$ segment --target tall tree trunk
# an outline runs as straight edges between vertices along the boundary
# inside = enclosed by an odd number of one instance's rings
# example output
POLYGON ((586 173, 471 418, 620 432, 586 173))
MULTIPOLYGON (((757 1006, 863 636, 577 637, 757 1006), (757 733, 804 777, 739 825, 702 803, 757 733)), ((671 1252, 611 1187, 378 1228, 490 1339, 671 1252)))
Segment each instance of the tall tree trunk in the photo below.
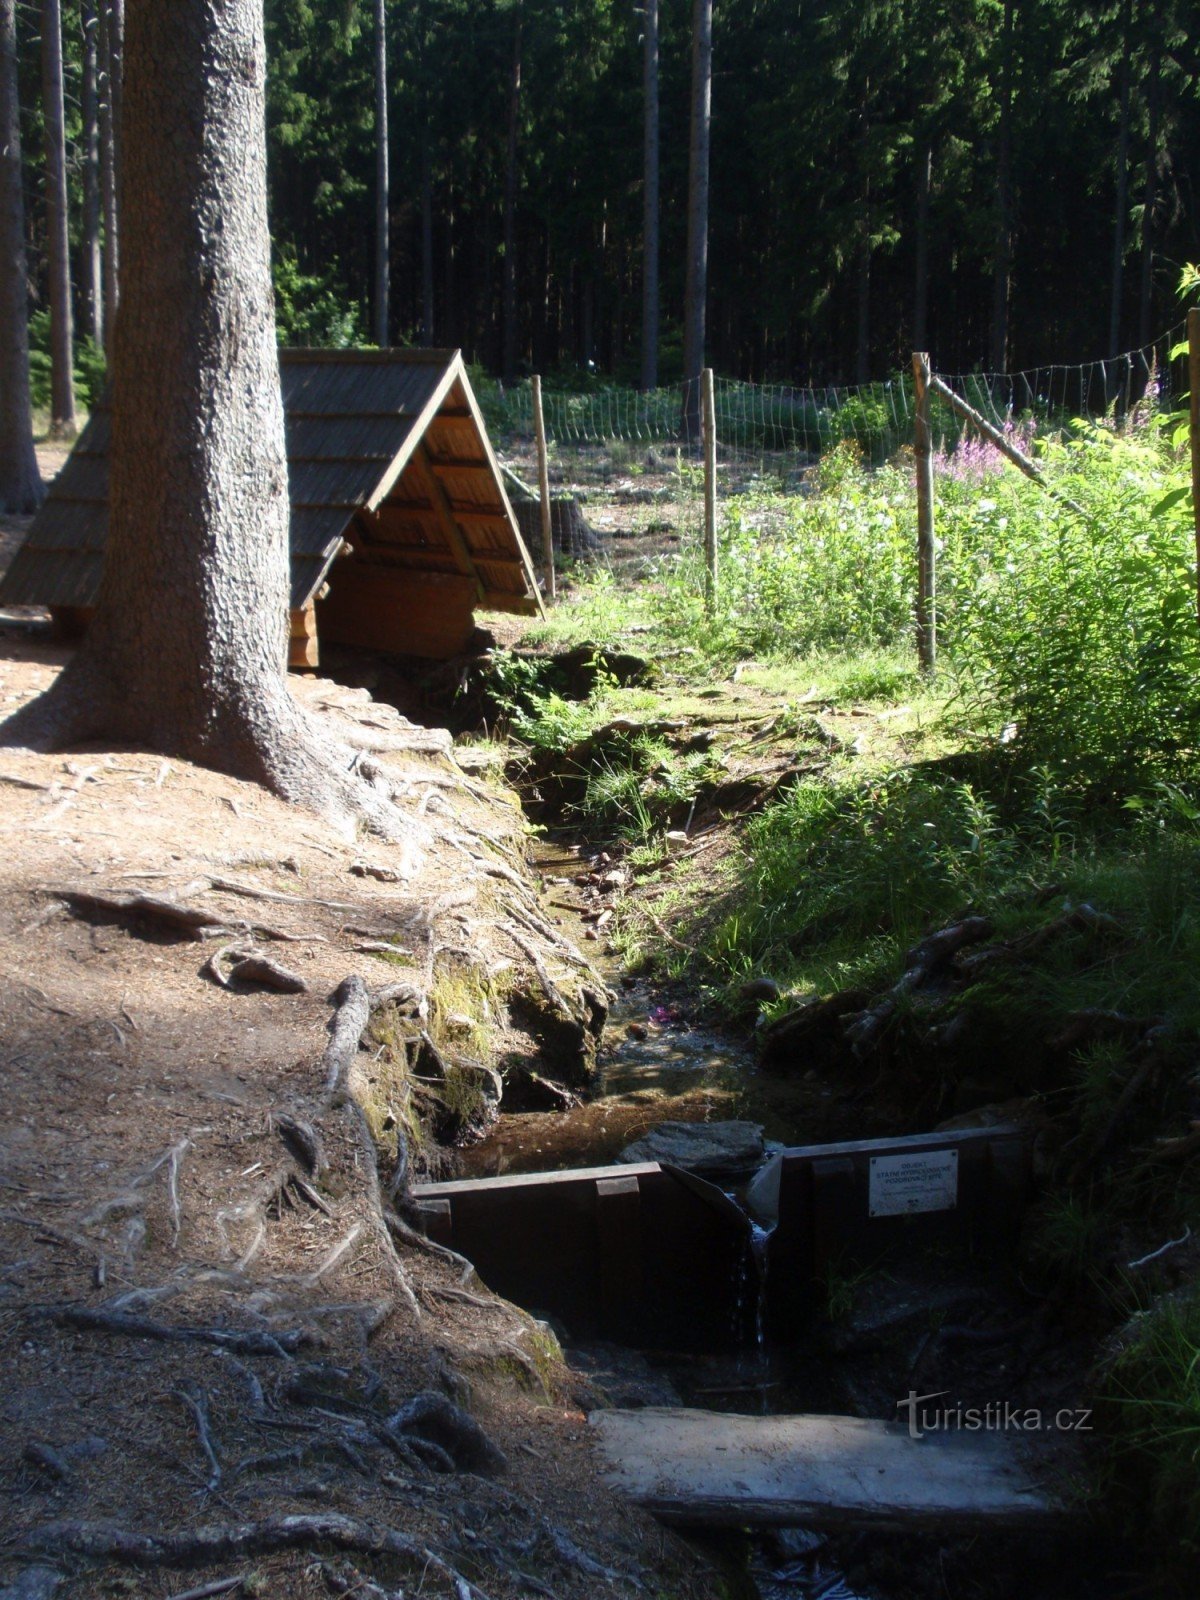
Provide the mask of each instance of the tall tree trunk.
POLYGON ((253 780, 348 823, 357 813, 400 836, 399 815, 350 774, 346 752, 329 749, 288 693, 285 676, 289 582, 289 501, 267 220, 263 0, 128 0, 123 148, 123 307, 115 331, 109 533, 97 609, 82 646, 48 692, 22 709, 0 731, 0 739, 43 747, 102 737, 172 754, 253 780))
POLYGON ((1120 83, 1120 117, 1115 172, 1116 186, 1111 267, 1110 308, 1108 346, 1109 354, 1114 357, 1120 353, 1121 314, 1123 294, 1123 270, 1127 228, 1132 38, 1132 0, 1124 0, 1122 11, 1122 53, 1120 83))
POLYGON ((699 444, 700 377, 705 364, 709 186, 709 157, 711 118, 713 0, 693 0, 692 75, 684 332, 685 432, 689 442, 699 444))
POLYGON ((1148 89, 1148 138, 1144 169, 1141 272, 1139 303, 1139 345, 1144 348, 1152 339, 1153 273, 1155 234, 1155 215, 1158 197, 1159 134, 1161 107, 1161 41, 1157 37, 1152 45, 1148 89))
POLYGON ((15 17, 15 0, 0 0, 0 512, 22 514, 35 511, 44 494, 34 448, 30 402, 28 332, 28 284, 25 239, 15 17))
POLYGON ((421 157, 421 256, 422 278, 422 341, 426 348, 434 344, 434 242, 432 160, 427 126, 422 136, 421 157))
POLYGON ((105 348, 110 360, 119 293, 119 228, 117 186, 117 104, 120 98, 121 54, 122 41, 117 26, 123 26, 123 12, 114 13, 114 0, 98 0, 99 121, 101 192, 104 226, 104 322, 105 348))
POLYGON ((97 82, 98 74, 98 26, 95 6, 91 0, 81 0, 80 14, 83 36, 82 108, 83 134, 83 217, 82 261, 88 335, 98 346, 103 344, 104 316, 104 293, 101 242, 100 153, 97 82))
POLYGON ((449 166, 445 174, 443 210, 444 245, 442 283, 442 337, 449 343, 461 343, 461 335, 457 315, 456 292, 456 272, 453 167, 449 166))
POLYGON ((926 144, 919 157, 915 252, 915 276, 912 344, 914 351, 926 351, 928 347, 929 220, 932 186, 933 160, 933 147, 931 142, 926 144))
POLYGON ((41 17, 42 84, 45 131, 46 197, 51 363, 51 394, 50 437, 73 438, 76 428, 73 376, 73 336, 69 244, 69 223, 66 157, 61 10, 60 0, 42 0, 41 17))
POLYGON ((991 365, 995 372, 1005 372, 1008 362, 1008 331, 1012 252, 1012 199, 1011 190, 1014 47, 1014 0, 1005 0, 1002 39, 999 140, 997 161, 996 226, 993 267, 993 292, 991 342, 991 365))
MULTIPOLYGON (((872 234, 870 164, 870 121, 864 111, 862 126, 860 163, 863 180, 856 273, 855 362, 856 384, 867 384, 870 378, 870 298, 873 243, 872 234)), ((868 79, 863 86, 864 104, 869 100, 870 84, 868 79)))
POLYGON ((374 322, 376 344, 383 349, 389 345, 390 316, 390 201, 386 0, 374 0, 375 141, 376 167, 375 313, 374 322))
POLYGON ((644 137, 641 386, 644 392, 656 388, 658 383, 659 305, 659 120, 658 0, 644 0, 644 52, 643 69, 644 137))
POLYGON ((504 256, 502 302, 502 375, 507 384, 515 383, 518 351, 516 229, 517 173, 522 62, 522 9, 518 6, 515 12, 513 49, 509 89, 508 119, 504 187, 504 256))
POLYGON ((868 216, 865 222, 859 247, 856 277, 855 360, 856 384, 865 385, 870 381, 870 301, 872 248, 868 216))

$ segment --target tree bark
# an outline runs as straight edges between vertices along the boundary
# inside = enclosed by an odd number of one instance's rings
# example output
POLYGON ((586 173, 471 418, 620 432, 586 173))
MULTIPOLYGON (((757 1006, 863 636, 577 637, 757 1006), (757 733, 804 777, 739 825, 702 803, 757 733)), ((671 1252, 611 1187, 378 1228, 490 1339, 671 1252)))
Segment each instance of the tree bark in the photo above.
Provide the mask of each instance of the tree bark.
POLYGON ((41 0, 41 48, 46 171, 45 178, 51 361, 51 409, 49 431, 52 438, 72 438, 76 430, 73 373, 73 332, 69 248, 69 219, 66 162, 61 5, 60 0, 41 0))
POLYGON ((390 259, 390 202, 386 0, 374 0, 375 137, 376 153, 376 237, 375 260, 375 342, 381 349, 389 345, 390 259))
POLYGON ((1145 161, 1142 224, 1142 244, 1138 342, 1143 349, 1153 337, 1151 329, 1155 232, 1155 215, 1158 199, 1159 134, 1161 106, 1161 40, 1156 37, 1151 48, 1148 91, 1148 137, 1145 161))
POLYGON ((90 0, 81 0, 80 16, 83 35, 82 65, 83 179, 83 217, 82 261, 88 335, 96 345, 103 345, 104 317, 104 292, 101 241, 100 144, 98 113, 98 27, 95 4, 90 0))
POLYGON ((863 150, 862 169, 864 174, 856 271, 855 368, 857 385, 866 385, 870 379, 870 301, 872 256, 873 252, 869 155, 869 127, 864 120, 862 139, 863 150))
POLYGON ((685 434, 689 443, 698 448, 700 439, 700 380, 705 361, 705 325, 706 311, 712 68, 713 0, 693 0, 692 81, 686 275, 684 325, 685 434))
POLYGON ((1003 373, 1007 369, 1009 307, 1012 253, 1012 206, 1011 193, 1014 42, 1014 0, 1005 0, 1002 39, 1000 119, 996 182, 996 231, 994 252, 991 363, 994 371, 1003 373))
POLYGON ((18 93, 15 0, 0 0, 0 512, 22 514, 35 511, 44 493, 34 448, 30 402, 28 332, 28 289, 18 93))
POLYGON ((519 127, 522 65, 522 11, 519 5, 515 13, 513 52, 510 79, 504 189, 504 258, 502 300, 502 377, 507 384, 515 383, 518 345, 517 314, 516 210, 519 127))
POLYGON ((912 346, 915 351, 927 351, 929 252, 929 218, 932 186, 933 150, 931 141, 921 150, 919 158, 915 252, 915 274, 912 346))
POLYGON ((644 60, 643 64, 644 140, 643 249, 641 388, 646 392, 658 386, 659 303, 659 89, 658 0, 644 0, 644 60))
POLYGON ((119 231, 117 185, 117 103, 120 97, 121 57, 123 10, 114 10, 114 0, 98 0, 98 47, 100 167, 102 205, 104 224, 104 318, 105 350, 110 359, 119 293, 119 231))
POLYGON ((123 307, 115 327, 109 535, 96 613, 79 650, 48 692, 22 709, 0 731, 3 742, 51 747, 102 738, 175 755, 255 781, 346 823, 364 814, 387 832, 402 833, 398 813, 354 775, 346 753, 329 748, 289 695, 285 679, 289 582, 289 507, 267 218, 263 0, 128 0, 122 135, 123 307))
POLYGON ((1108 346, 1110 356, 1115 357, 1120 353, 1121 314, 1123 294, 1123 275, 1128 203, 1128 169, 1129 159, 1132 36, 1132 0, 1124 0, 1122 11, 1122 52, 1120 86, 1120 115, 1115 175, 1116 187, 1111 268, 1110 309, 1108 346))
POLYGON ((421 157, 421 252, 422 274, 422 342, 427 348, 434 344, 434 243, 432 161, 427 126, 422 136, 421 157))

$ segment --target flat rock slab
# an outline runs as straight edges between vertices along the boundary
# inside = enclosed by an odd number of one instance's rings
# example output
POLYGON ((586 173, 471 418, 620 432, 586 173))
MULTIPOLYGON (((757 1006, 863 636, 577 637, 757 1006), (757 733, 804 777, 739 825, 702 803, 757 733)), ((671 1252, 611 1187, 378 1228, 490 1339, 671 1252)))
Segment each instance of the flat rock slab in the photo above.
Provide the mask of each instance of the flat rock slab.
POLYGON ((728 1121, 708 1123, 669 1122, 659 1124, 647 1134, 630 1145, 616 1159, 620 1163, 664 1162, 700 1174, 738 1173, 751 1170, 761 1162, 765 1154, 762 1126, 744 1121, 728 1121))
POLYGON ((1034 1482, 1010 1435, 976 1432, 932 1433, 913 1441, 903 1425, 839 1416, 742 1416, 679 1408, 598 1411, 589 1417, 612 1485, 663 1521, 686 1524, 842 1526, 884 1525, 914 1530, 1000 1528, 1039 1525, 1064 1514, 1048 1493, 1034 1482))

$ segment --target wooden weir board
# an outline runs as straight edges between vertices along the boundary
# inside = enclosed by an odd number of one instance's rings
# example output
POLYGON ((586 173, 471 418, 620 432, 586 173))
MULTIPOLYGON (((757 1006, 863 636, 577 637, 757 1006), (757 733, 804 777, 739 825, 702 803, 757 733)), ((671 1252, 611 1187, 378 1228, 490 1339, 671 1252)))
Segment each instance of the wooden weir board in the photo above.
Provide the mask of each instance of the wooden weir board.
POLYGON ((915 1531, 1041 1528, 1067 1512, 1031 1478, 1012 1435, 995 1432, 938 1432, 914 1441, 903 1424, 837 1416, 742 1416, 682 1408, 595 1411, 589 1418, 610 1484, 662 1521, 687 1525, 844 1527, 875 1525, 915 1531))

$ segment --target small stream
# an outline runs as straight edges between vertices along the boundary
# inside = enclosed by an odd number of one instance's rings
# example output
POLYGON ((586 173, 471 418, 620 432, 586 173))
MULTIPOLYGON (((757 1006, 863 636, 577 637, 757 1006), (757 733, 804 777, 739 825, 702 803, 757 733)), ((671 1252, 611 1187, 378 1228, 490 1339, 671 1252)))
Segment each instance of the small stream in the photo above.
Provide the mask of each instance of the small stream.
MULTIPOLYGON (((575 879, 588 869, 588 857, 568 845, 541 841, 534 857, 545 887, 544 912, 588 955, 615 994, 591 1099, 564 1112, 505 1113, 480 1143, 460 1154, 463 1176, 480 1177, 607 1165, 660 1122, 746 1120, 762 1125, 768 1147, 860 1137, 866 1109, 812 1073, 780 1076, 760 1073, 748 1044, 707 1027, 687 997, 625 974, 603 935, 587 939, 586 904, 575 879)), ((718 1412, 886 1416, 917 1368, 909 1365, 925 1325, 965 1303, 989 1307, 987 1315, 1002 1323, 1006 1289, 981 1265, 945 1259, 907 1263, 861 1287, 849 1326, 869 1306, 872 1317, 897 1312, 894 1332, 854 1347, 830 1309, 816 1311, 813 1325, 786 1346, 767 1340, 764 1314, 768 1232, 752 1222, 742 1269, 730 1295, 735 1326, 755 1329, 741 1349, 725 1354, 647 1353, 606 1346, 566 1346, 570 1361, 615 1406, 681 1404, 718 1412)), ((825 1535, 796 1528, 699 1538, 729 1577, 729 1594, 739 1600, 889 1600, 1012 1593, 1018 1571, 1028 1600, 1113 1594, 1107 1579, 1053 1546, 1039 1553, 1037 1580, 1024 1570, 1032 1551, 994 1535, 976 1541, 990 1569, 977 1575, 972 1546, 866 1532, 825 1535)), ((989 1387, 1005 1369, 991 1352, 981 1352, 983 1362, 973 1376, 989 1387)))
POLYGON ((752 1053, 744 1043, 704 1026, 685 999, 664 992, 644 979, 628 977, 603 937, 587 941, 588 926, 579 915, 585 908, 574 879, 587 868, 587 857, 562 845, 538 841, 534 858, 546 889, 545 914, 588 956, 615 994, 598 1060, 598 1072, 591 1098, 568 1111, 505 1113, 482 1141, 461 1153, 463 1176, 482 1177, 610 1164, 629 1144, 666 1120, 697 1122, 743 1119, 763 1125, 766 1140, 782 1145, 808 1139, 812 1099, 830 1096, 821 1086, 758 1073, 752 1053))

